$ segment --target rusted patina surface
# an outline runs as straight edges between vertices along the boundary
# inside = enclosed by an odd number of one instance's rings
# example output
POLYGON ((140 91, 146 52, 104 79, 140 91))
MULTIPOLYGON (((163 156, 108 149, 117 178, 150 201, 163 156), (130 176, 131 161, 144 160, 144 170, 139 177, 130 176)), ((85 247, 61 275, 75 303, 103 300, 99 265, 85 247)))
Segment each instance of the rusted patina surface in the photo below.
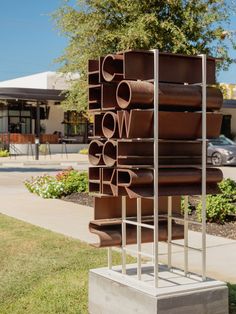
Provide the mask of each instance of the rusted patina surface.
MULTIPOLYGON (((159 83, 159 101, 160 109, 166 107, 173 108, 175 111, 176 108, 184 110, 189 108, 197 110, 201 110, 202 96, 202 90, 201 86, 197 85, 189 85, 175 84, 159 83)), ((116 92, 116 97, 118 105, 121 109, 140 108, 153 108, 154 98, 154 86, 152 83, 144 81, 121 81, 117 87, 116 92)), ((221 92, 218 88, 211 87, 207 87, 207 109, 216 110, 221 109, 223 102, 223 96, 221 92)))
MULTIPOLYGON (((153 63, 153 54, 149 51, 126 51, 122 53, 114 55, 109 55, 105 57, 100 68, 102 79, 109 82, 114 81, 120 81, 124 79, 129 80, 150 80, 154 78, 153 63)), ((179 54, 163 53, 159 53, 159 78, 160 82, 177 83, 187 83, 194 84, 202 82, 201 63, 201 58, 198 56, 188 56, 179 54)), ((215 71, 215 66, 216 60, 208 56, 207 61, 207 84, 216 84, 215 71)))
MULTIPOLYGON (((101 113, 101 118, 98 113, 95 116, 95 130, 99 130, 102 137, 115 139, 120 138, 136 139, 137 138, 153 138, 154 127, 153 126, 153 110, 147 110, 133 109, 129 111, 124 110, 115 112, 109 111, 105 113, 101 113)), ((159 111, 159 138, 169 140, 196 140, 201 138, 201 112, 189 112, 167 111, 159 111)), ((207 138, 215 138, 219 137, 221 128, 222 118, 222 114, 209 112, 207 114, 207 138)))
MULTIPOLYGON (((90 111, 94 116, 94 127, 89 148, 89 161, 94 166, 89 168, 89 191, 95 194, 94 203, 94 220, 90 222, 89 227, 90 231, 98 236, 99 242, 94 246, 99 247, 121 246, 122 242, 121 216, 122 196, 126 198, 126 218, 137 222, 137 198, 141 198, 141 219, 143 223, 153 225, 154 156, 153 149, 154 120, 153 53, 149 51, 126 51, 120 53, 102 56, 97 60, 90 60, 88 66, 88 97, 90 111)), ((174 217, 182 216, 181 205, 181 195, 201 195, 201 174, 202 143, 200 139, 202 135, 202 88, 200 84, 202 80, 201 58, 197 56, 189 56, 166 53, 159 53, 159 132, 158 159, 159 169, 158 173, 159 213, 159 241, 167 241, 167 210, 168 196, 172 196, 172 212, 174 217)), ((222 119, 222 114, 215 112, 222 107, 223 99, 221 91, 215 87, 207 86, 207 138, 217 138, 220 134, 222 119)), ((222 172, 218 169, 207 167, 206 193, 215 194, 219 192, 218 184, 222 179, 222 172)), ((207 84, 215 84, 215 59, 210 57, 207 60, 207 84)), ((137 230, 135 225, 126 224, 126 244, 133 244, 137 243, 137 230)), ((172 239, 180 239, 184 238, 183 226, 176 223, 173 218, 172 225, 172 239)), ((153 242, 153 230, 141 227, 141 243, 153 242)))
MULTIPOLYGON (((89 227, 90 232, 96 234, 99 238, 99 242, 92 245, 99 248, 104 247, 117 246, 121 246, 122 242, 121 220, 113 220, 109 219, 108 221, 101 220, 103 221, 96 220, 90 222, 89 227)), ((128 225, 126 231, 126 244, 137 244, 137 230, 136 226, 128 225)), ((184 236, 184 229, 183 225, 176 224, 175 222, 172 222, 172 240, 182 239, 184 236)), ((162 221, 160 220, 158 229, 159 233, 159 241, 167 241, 167 220, 163 219, 162 221)), ((153 230, 151 230, 146 228, 142 228, 141 235, 141 242, 144 243, 153 242, 153 230)), ((146 219, 143 216, 143 222, 147 224, 153 225, 153 218, 146 219)))

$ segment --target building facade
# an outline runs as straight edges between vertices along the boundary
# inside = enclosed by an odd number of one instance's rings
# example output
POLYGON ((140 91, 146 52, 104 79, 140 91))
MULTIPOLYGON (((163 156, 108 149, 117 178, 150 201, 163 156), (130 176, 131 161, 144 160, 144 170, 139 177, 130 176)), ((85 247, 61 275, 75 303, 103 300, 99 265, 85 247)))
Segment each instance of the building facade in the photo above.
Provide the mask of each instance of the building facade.
POLYGON ((224 95, 224 103, 222 108, 221 111, 223 114, 222 128, 221 133, 230 138, 236 141, 236 84, 231 84, 221 83, 220 86, 224 95))
POLYGON ((69 89, 71 82, 79 76, 64 75, 53 72, 44 72, 7 81, 0 82, 0 140, 10 143, 17 144, 25 144, 35 142, 35 137, 39 137, 40 143, 46 143, 56 144, 63 140, 73 143, 86 143, 87 139, 88 121, 76 111, 64 111, 60 104, 64 97, 63 91, 69 89))

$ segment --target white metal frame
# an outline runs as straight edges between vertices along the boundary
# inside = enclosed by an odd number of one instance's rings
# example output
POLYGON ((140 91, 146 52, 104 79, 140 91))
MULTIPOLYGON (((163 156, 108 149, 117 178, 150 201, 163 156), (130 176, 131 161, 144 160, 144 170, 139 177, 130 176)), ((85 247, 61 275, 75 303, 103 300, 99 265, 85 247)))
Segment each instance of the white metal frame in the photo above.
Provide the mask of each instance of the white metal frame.
POLYGON ((202 62, 202 279, 206 281, 206 167, 207 155, 206 144, 207 146, 206 139, 206 84, 207 78, 206 80, 207 74, 207 58, 205 54, 201 54, 202 62))
MULTIPOLYGON (((126 254, 129 253, 137 256, 137 279, 142 280, 142 256, 151 258, 153 262, 154 272, 154 284, 155 288, 158 288, 158 266, 159 262, 158 249, 158 222, 159 218, 163 217, 167 218, 168 234, 167 244, 168 260, 168 269, 172 270, 172 246, 182 247, 184 251, 184 266, 183 268, 185 276, 188 276, 189 271, 188 258, 189 249, 197 251, 202 253, 202 280, 206 281, 206 157, 206 92, 207 62, 207 58, 205 54, 200 55, 202 62, 202 138, 202 179, 201 183, 202 187, 202 222, 200 222, 189 220, 188 213, 188 196, 184 196, 184 217, 182 218, 174 216, 172 212, 172 196, 168 196, 168 210, 167 215, 159 215, 158 210, 158 197, 159 193, 158 188, 158 172, 159 168, 158 153, 159 131, 158 133, 159 119, 159 51, 156 49, 153 50, 154 58, 154 225, 142 223, 142 205, 141 198, 137 198, 137 221, 127 219, 126 212, 126 196, 122 196, 122 245, 121 249, 122 255, 122 274, 126 276, 126 254), (198 248, 189 246, 188 236, 189 224, 202 225, 202 247, 198 248), (152 229, 154 234, 153 243, 153 255, 142 251, 142 228, 147 228, 152 229), (181 221, 184 225, 184 244, 177 243, 172 241, 172 220, 181 221), (135 225, 137 228, 137 250, 128 248, 126 242, 126 224, 135 225)), ((108 248, 108 268, 112 270, 112 248, 108 248)))
POLYGON ((158 221, 158 199, 159 193, 158 184, 159 166, 159 162, 158 158, 159 154, 158 146, 159 134, 159 52, 156 48, 154 51, 154 283, 155 287, 158 287, 158 266, 159 262, 158 249, 158 234, 159 230, 158 221))

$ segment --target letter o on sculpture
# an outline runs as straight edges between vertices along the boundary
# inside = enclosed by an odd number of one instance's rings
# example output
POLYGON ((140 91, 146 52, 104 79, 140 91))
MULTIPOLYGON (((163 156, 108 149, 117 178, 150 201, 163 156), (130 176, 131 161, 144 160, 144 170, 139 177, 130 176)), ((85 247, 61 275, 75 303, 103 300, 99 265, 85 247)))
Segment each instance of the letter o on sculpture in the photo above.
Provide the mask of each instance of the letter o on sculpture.
POLYGON ((117 102, 120 108, 126 109, 130 104, 131 98, 131 94, 130 85, 125 81, 121 81, 118 86, 116 92, 116 94, 117 102))
POLYGON ((118 131, 117 116, 115 113, 111 112, 107 112, 103 117, 102 122, 102 130, 105 137, 109 139, 109 138, 116 137, 117 137, 118 131))
POLYGON ((141 107, 148 108, 153 107, 154 93, 154 86, 153 84, 149 82, 139 81, 134 81, 124 80, 119 83, 117 87, 116 93, 116 97, 118 105, 123 109, 132 108, 137 107, 137 108, 141 107))

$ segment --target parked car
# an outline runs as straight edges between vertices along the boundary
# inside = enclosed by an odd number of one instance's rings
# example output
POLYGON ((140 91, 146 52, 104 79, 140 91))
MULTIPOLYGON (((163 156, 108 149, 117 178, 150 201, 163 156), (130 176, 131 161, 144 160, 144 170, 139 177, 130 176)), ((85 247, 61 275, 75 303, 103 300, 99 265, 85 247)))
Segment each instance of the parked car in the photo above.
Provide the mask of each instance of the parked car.
POLYGON ((216 166, 227 165, 236 165, 236 143, 224 136, 222 135, 218 138, 209 140, 207 151, 208 161, 212 163, 212 164, 216 166))

